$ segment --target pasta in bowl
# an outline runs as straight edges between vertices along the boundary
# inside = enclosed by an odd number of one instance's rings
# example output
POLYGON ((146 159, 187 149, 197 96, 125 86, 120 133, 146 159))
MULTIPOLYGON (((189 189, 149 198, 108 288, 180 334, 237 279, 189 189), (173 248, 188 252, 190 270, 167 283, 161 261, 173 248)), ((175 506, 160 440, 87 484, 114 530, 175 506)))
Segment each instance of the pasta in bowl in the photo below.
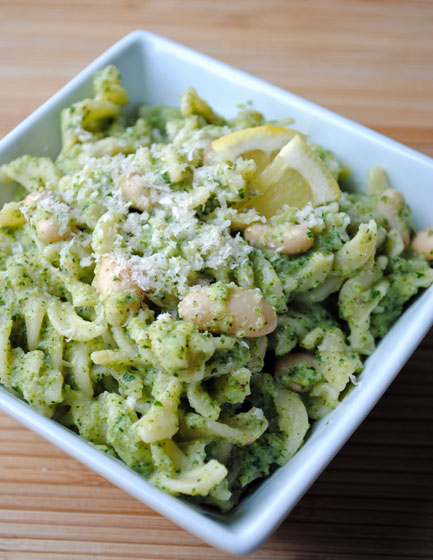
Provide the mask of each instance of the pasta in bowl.
POLYGON ((267 122, 259 112, 246 108, 229 121, 219 115, 190 87, 182 97, 180 108, 144 105, 131 123, 121 111, 128 98, 116 67, 108 66, 94 76, 94 95, 62 110, 62 149, 56 161, 24 155, 0 167, 1 181, 20 184, 19 196, 0 210, 1 235, 0 380, 6 387, 42 413, 64 424, 105 452, 116 457, 169 493, 190 495, 194 500, 229 511, 251 484, 287 462, 303 443, 311 422, 324 416, 340 402, 362 368, 362 357, 369 356, 413 294, 433 283, 431 229, 413 236, 404 196, 390 186, 382 169, 374 167, 367 179, 368 194, 341 193, 338 180, 347 172, 334 155, 284 123, 267 122))

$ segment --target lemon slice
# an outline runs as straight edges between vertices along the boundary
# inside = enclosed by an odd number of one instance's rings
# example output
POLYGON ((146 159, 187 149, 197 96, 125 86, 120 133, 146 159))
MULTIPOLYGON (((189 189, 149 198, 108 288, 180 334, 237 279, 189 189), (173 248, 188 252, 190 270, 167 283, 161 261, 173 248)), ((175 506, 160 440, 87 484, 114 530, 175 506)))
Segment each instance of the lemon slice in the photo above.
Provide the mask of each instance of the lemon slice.
POLYGON ((339 199, 341 192, 337 182, 321 159, 304 141, 300 136, 295 135, 279 152, 270 164, 257 176, 255 182, 259 193, 242 207, 254 208, 265 217, 270 218, 279 212, 285 204, 301 208, 310 202, 315 206, 328 203, 339 199))
POLYGON ((258 172, 261 172, 272 160, 281 148, 285 145, 296 135, 301 134, 297 131, 283 127, 268 125, 263 126, 248 128, 236 131, 223 136, 215 140, 211 143, 212 155, 212 159, 218 161, 222 161, 226 160, 233 161, 241 156, 248 159, 253 159, 256 163, 258 172))

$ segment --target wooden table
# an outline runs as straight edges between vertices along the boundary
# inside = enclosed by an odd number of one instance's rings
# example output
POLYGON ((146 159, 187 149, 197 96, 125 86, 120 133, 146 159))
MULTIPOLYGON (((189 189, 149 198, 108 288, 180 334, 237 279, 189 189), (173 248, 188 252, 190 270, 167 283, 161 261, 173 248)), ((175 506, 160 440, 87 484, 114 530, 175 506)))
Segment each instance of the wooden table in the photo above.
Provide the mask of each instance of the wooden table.
MULTIPOLYGON (((6 133, 112 43, 135 28, 148 29, 198 49, 310 99, 433 156, 433 1, 376 1, 266 1, 134 0, 102 1, 0 0, 0 137, 6 133)), ((433 371, 433 337, 431 332, 373 412, 275 534, 252 558, 261 559, 398 559, 433 558, 433 371)), ((223 559, 229 556, 208 547, 1 413, 0 418, 0 560, 164 559, 223 559)))

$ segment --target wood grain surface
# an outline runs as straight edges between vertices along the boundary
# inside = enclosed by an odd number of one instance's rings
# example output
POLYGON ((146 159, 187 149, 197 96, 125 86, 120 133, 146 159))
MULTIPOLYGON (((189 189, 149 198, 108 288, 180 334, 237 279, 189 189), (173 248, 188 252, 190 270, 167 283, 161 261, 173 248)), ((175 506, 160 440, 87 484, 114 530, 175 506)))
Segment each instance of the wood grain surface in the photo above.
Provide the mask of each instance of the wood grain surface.
MULTIPOLYGON (((433 157, 433 1, 376 1, 334 0, 274 1, 126 0, 110 1, 0 0, 0 137, 6 133, 111 44, 135 28, 148 29, 198 49, 347 116, 433 157)), ((251 558, 266 560, 433 559, 433 336, 431 332, 375 409, 278 530, 251 558)), ((167 559, 226 559, 230 556, 212 549, 112 485, 8 417, 0 413, 0 560, 167 559)))

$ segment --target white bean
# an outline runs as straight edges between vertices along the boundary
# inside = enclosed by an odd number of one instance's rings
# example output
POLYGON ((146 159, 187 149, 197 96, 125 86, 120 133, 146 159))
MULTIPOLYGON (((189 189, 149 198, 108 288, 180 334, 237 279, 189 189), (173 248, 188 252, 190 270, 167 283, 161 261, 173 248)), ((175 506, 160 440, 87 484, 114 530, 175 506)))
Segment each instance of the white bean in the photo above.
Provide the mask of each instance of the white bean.
POLYGON ((296 225, 292 224, 286 225, 274 225, 255 223, 246 228, 244 232, 244 238, 253 246, 260 249, 267 249, 274 250, 289 255, 295 255, 306 251, 314 244, 314 237, 308 227, 304 225, 296 225))
POLYGON ((107 256, 100 261, 95 272, 95 278, 94 283, 100 294, 104 307, 105 315, 107 322, 111 325, 117 326, 124 325, 130 315, 138 312, 141 306, 144 293, 143 291, 134 280, 130 269, 126 266, 122 266, 116 261, 114 257, 107 256))
POLYGON ((141 177, 136 174, 129 174, 121 177, 119 181, 120 187, 124 197, 129 201, 133 207, 141 211, 152 211, 153 203, 151 200, 151 193, 150 188, 145 186, 141 177))
POLYGON ((415 236, 413 240, 413 247, 416 252, 423 255, 428 260, 433 260, 433 228, 426 228, 426 229, 419 231, 415 236))
MULTIPOLYGON (((48 216, 50 217, 37 221, 36 226, 36 231, 40 240, 46 243, 53 243, 67 239, 71 234, 74 228, 69 228, 62 232, 62 228, 57 218, 53 216, 48 216)), ((39 190, 29 193, 23 200, 23 204, 32 210, 36 210, 39 203, 51 194, 45 190, 39 190)))
MULTIPOLYGON (((274 368, 274 372, 277 376, 289 372, 290 369, 300 363, 307 363, 316 368, 317 366, 317 362, 311 354, 307 352, 298 352, 294 353, 290 353, 278 359, 275 364, 274 368)), ((296 392, 302 392, 303 388, 298 383, 292 382, 289 386, 290 389, 296 392)))
POLYGON ((61 233, 61 226, 58 220, 53 216, 38 221, 36 225, 36 231, 38 236, 40 240, 46 243, 51 243, 67 239, 71 234, 71 230, 69 229, 61 233))
POLYGON ((40 191, 34 191, 28 194, 23 200, 23 204, 29 208, 34 209, 36 209, 37 206, 39 202, 40 202, 49 195, 48 191, 42 190, 38 190, 40 191))
POLYGON ((126 292, 132 292, 138 295, 142 295, 142 290, 133 279, 131 274, 131 270, 125 267, 123 268, 118 264, 114 258, 109 256, 103 258, 99 264, 96 274, 96 287, 101 294, 118 294, 126 292))
POLYGON ((212 287, 204 287, 192 290, 179 304, 179 313, 181 317, 194 323, 202 331, 206 330, 216 334, 225 333, 236 336, 259 337, 270 333, 277 327, 277 315, 271 306, 261 295, 254 291, 248 290, 235 286, 231 290, 226 301, 222 303, 217 301, 212 296, 212 287))

